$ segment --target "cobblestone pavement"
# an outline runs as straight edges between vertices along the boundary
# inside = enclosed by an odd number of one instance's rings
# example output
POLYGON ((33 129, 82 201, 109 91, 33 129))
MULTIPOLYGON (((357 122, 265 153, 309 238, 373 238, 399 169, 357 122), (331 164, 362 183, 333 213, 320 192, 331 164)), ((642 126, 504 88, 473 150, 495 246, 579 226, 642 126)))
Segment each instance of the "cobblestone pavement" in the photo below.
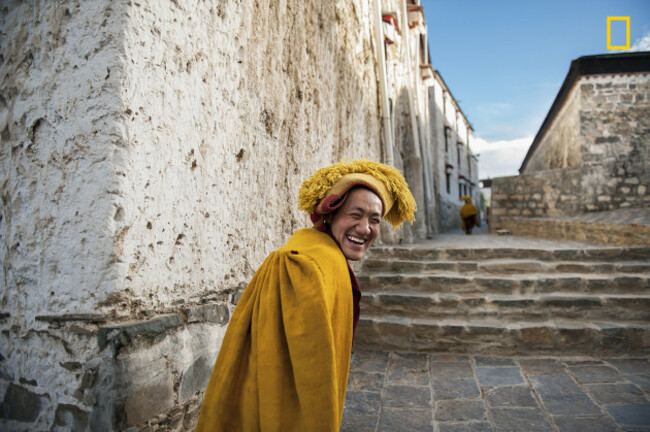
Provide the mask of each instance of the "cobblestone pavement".
POLYGON ((650 431, 650 357, 620 358, 517 356, 511 358, 444 354, 354 351, 341 432, 383 431, 490 432, 512 431, 517 432, 557 431, 565 432, 650 431))

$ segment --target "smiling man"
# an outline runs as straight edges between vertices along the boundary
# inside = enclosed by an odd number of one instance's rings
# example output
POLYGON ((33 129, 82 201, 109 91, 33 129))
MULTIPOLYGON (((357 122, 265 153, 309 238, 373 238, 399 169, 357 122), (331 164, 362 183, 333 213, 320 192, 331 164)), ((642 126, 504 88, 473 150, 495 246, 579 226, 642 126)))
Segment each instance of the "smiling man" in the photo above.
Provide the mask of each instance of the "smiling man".
POLYGON ((348 192, 345 202, 327 221, 329 228, 328 232, 338 244, 344 256, 349 260, 355 261, 360 260, 378 235, 382 213, 383 203, 377 194, 363 186, 357 186, 348 192))
POLYGON ((382 217, 396 227, 405 220, 414 221, 415 202, 401 173, 390 166, 367 160, 337 163, 317 170, 301 187, 299 194, 299 208, 309 213, 314 227, 297 230, 284 247, 271 253, 256 273, 240 299, 229 325, 207 388, 196 431, 339 431, 344 406, 353 336, 359 317, 360 290, 348 261, 360 260, 377 237, 382 217))

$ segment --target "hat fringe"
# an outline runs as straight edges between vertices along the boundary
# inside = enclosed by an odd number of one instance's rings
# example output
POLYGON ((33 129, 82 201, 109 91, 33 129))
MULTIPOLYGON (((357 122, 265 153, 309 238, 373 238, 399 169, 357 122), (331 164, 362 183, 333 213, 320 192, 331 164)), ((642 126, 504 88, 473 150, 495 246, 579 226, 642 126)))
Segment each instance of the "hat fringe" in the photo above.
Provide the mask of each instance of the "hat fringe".
POLYGON ((319 203, 338 180, 346 174, 357 173, 367 173, 383 182, 395 200, 391 210, 383 217, 396 229, 406 220, 413 222, 416 209, 416 203, 401 172, 393 167, 366 159, 351 161, 344 161, 318 169, 311 177, 303 182, 298 195, 298 208, 312 214, 319 203))

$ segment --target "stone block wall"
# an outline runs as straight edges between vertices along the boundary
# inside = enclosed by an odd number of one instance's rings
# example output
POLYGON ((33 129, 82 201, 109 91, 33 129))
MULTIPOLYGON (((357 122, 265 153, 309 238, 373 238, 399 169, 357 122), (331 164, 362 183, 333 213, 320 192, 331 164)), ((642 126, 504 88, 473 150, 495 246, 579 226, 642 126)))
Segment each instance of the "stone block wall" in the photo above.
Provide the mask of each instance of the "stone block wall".
POLYGON ((172 2, 99 0, 94 2, 66 1, 4 2, 0 7, 0 156, 2 290, 0 308, 0 429, 7 430, 192 430, 205 385, 238 293, 270 251, 280 246, 294 230, 310 223, 296 208, 296 195, 303 179, 316 168, 344 158, 381 159, 376 65, 371 2, 365 0, 293 3, 270 1, 172 2))
POLYGON ((583 77, 580 81, 580 120, 581 154, 583 174, 583 211, 599 211, 650 206, 650 105, 650 73, 638 73, 634 74, 583 77))
POLYGON ((492 180, 491 211, 491 228, 503 227, 504 221, 514 217, 560 217, 574 215, 581 211, 581 197, 582 193, 581 172, 579 168, 541 171, 523 175, 496 178, 492 180))
POLYGON ((637 246, 650 247, 650 226, 642 224, 625 224, 584 221, 577 218, 567 220, 520 217, 513 217, 506 219, 500 219, 500 225, 494 229, 507 229, 513 235, 553 239, 589 242, 613 246, 637 246))

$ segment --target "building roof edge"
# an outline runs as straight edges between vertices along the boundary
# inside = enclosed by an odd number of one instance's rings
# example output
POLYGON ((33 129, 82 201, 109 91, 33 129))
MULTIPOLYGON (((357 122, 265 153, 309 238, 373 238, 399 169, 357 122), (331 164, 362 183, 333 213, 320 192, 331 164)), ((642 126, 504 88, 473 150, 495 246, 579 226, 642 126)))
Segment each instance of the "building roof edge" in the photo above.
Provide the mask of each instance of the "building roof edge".
POLYGON ((520 168, 518 172, 522 173, 525 169, 527 164, 539 145, 566 100, 574 85, 581 76, 650 72, 650 51, 639 51, 637 52, 632 52, 583 56, 573 60, 563 83, 548 113, 529 148, 520 168))
POLYGON ((443 87, 449 94, 453 103, 456 108, 462 115, 468 127, 474 132, 474 128, 473 127, 458 104, 456 100, 443 78, 439 70, 435 68, 434 75, 440 82, 443 87))

